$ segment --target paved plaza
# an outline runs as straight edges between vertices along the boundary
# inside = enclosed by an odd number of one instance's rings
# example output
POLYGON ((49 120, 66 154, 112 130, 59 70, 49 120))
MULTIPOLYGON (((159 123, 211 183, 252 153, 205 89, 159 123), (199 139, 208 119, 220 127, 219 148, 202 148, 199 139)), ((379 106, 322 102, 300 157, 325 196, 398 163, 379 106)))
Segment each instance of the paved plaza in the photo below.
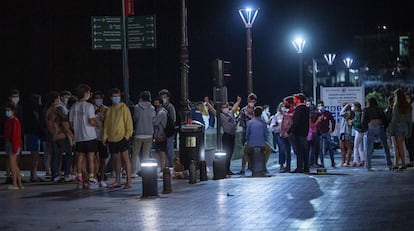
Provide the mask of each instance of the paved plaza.
MULTIPOLYGON (((5 231, 36 230, 202 230, 361 230, 414 230, 414 168, 395 172, 386 169, 383 154, 379 151, 375 151, 373 163, 374 171, 370 172, 361 167, 357 168, 348 167, 328 168, 326 175, 317 175, 314 168, 309 174, 287 173, 278 173, 277 154, 272 154, 268 162, 269 177, 249 177, 249 172, 244 176, 237 175, 227 179, 211 180, 212 171, 209 171, 210 180, 191 184, 185 179, 172 179, 172 194, 162 194, 164 180, 158 179, 159 196, 154 198, 142 198, 142 178, 135 178, 131 189, 76 189, 76 183, 53 183, 49 182, 25 183, 25 190, 9 191, 6 184, 0 184, 0 230, 5 231)), ((241 160, 232 161, 233 172, 240 170, 241 160)), ((0 180, 4 183, 4 172, 0 172, 1 176, 0 180)), ((339 163, 339 153, 335 157, 339 163)), ((24 180, 28 179, 26 170, 24 180)), ((327 157, 324 163, 330 163, 327 157)))

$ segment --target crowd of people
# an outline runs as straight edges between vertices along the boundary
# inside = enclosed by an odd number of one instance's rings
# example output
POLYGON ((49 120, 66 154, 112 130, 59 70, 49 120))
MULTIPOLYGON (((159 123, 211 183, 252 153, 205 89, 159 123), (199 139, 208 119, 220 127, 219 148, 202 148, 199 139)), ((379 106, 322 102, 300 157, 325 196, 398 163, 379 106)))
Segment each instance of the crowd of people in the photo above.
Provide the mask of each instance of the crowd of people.
POLYGON ((131 188, 131 178, 136 177, 140 174, 140 160, 150 157, 153 148, 160 161, 159 165, 161 169, 165 167, 173 167, 174 150, 172 137, 166 135, 164 130, 169 115, 174 122, 176 118, 175 108, 169 101, 170 93, 166 88, 159 91, 158 96, 152 99, 149 91, 141 92, 138 104, 127 106, 122 100, 121 91, 114 87, 109 93, 110 107, 104 104, 105 97, 103 91, 92 91, 87 84, 79 84, 75 90, 76 94, 72 95, 70 91, 64 90, 60 92, 52 91, 47 94, 43 101, 40 95, 32 94, 29 102, 24 103, 20 101, 20 91, 13 89, 9 95, 9 101, 5 107, 4 145, 5 151, 8 156, 6 182, 10 184, 8 189, 13 190, 24 189, 18 164, 18 156, 21 152, 24 144, 25 151, 31 151, 31 168, 30 181, 34 182, 47 180, 37 175, 39 160, 39 153, 42 145, 44 153, 44 167, 47 175, 53 182, 66 181, 77 181, 79 188, 95 188, 102 187, 115 188, 122 187, 121 180, 123 169, 126 180, 123 188, 131 188), (110 184, 106 184, 106 168, 111 160, 115 180, 110 184))
MULTIPOLYGON (((39 153, 43 144, 45 171, 52 181, 78 181, 78 188, 91 188, 104 187, 115 188, 122 187, 121 178, 123 169, 126 180, 123 188, 131 188, 131 178, 138 177, 142 160, 153 156, 151 150, 155 150, 160 168, 175 166, 174 135, 167 135, 165 130, 169 116, 175 123, 177 119, 174 105, 170 101, 170 91, 161 89, 153 100, 150 91, 141 92, 138 103, 134 105, 126 105, 122 100, 121 91, 115 87, 109 92, 110 106, 104 105, 105 97, 102 91, 92 91, 88 85, 80 84, 76 89, 75 96, 66 90, 60 92, 50 91, 43 101, 41 95, 33 94, 23 113, 19 90, 12 90, 9 95, 9 101, 5 107, 5 150, 8 155, 7 173, 10 178, 10 190, 23 189, 17 158, 22 149, 22 137, 24 137, 25 150, 31 152, 31 167, 30 182, 45 180, 37 176, 39 153), (111 160, 115 180, 110 184, 105 184, 108 160, 111 160)), ((375 97, 367 98, 367 107, 361 108, 361 102, 349 102, 342 105, 341 117, 339 125, 323 102, 318 100, 316 106, 301 93, 285 97, 278 105, 276 112, 271 116, 268 105, 258 106, 256 93, 248 94, 246 106, 241 107, 242 98, 237 97, 234 104, 223 102, 217 107, 206 96, 203 102, 197 103, 190 112, 189 117, 205 125, 206 129, 216 126, 216 117, 220 116, 218 123, 222 129, 222 146, 226 153, 226 175, 240 174, 244 175, 247 168, 251 170, 250 159, 253 149, 261 151, 267 163, 271 152, 278 150, 278 161, 280 165, 280 173, 307 173, 312 168, 325 168, 324 158, 325 152, 329 153, 331 167, 338 167, 334 155, 334 149, 331 136, 337 127, 339 128, 339 146, 341 154, 340 167, 365 167, 368 171, 372 171, 372 156, 375 138, 380 138, 384 150, 386 167, 392 170, 403 170, 414 165, 414 144, 413 140, 414 110, 411 94, 398 88, 388 99, 388 106, 386 110, 380 108, 375 97), (241 141, 243 149, 241 170, 235 174, 231 169, 231 162, 236 141, 236 130, 239 125, 242 131, 241 141), (292 169, 292 150, 296 157, 296 168, 292 169), (409 154, 409 163, 406 163, 405 147, 409 154), (394 149, 394 161, 392 161, 390 147, 394 149)))

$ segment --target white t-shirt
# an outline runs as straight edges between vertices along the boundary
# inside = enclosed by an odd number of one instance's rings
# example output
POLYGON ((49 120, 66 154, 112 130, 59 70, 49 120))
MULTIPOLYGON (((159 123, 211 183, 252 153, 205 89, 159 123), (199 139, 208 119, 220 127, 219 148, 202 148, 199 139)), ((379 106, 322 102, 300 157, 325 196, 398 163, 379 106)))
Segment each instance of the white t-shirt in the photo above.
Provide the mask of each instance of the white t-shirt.
POLYGON ((96 118, 94 107, 91 103, 84 101, 80 102, 76 102, 71 108, 69 112, 69 121, 73 124, 75 140, 76 142, 87 141, 97 139, 97 134, 94 126, 93 126, 87 121, 91 118, 96 118))

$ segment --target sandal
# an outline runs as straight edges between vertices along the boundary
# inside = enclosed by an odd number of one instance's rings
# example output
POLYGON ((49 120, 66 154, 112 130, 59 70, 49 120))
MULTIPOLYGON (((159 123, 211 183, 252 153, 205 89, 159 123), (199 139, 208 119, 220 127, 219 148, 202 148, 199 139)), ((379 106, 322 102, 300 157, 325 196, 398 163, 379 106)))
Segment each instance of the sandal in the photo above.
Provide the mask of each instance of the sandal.
POLYGON ((123 188, 124 189, 128 189, 132 188, 131 184, 125 184, 123 188))
POLYGON ((113 183, 107 186, 107 188, 111 189, 119 188, 122 186, 116 183, 113 183))

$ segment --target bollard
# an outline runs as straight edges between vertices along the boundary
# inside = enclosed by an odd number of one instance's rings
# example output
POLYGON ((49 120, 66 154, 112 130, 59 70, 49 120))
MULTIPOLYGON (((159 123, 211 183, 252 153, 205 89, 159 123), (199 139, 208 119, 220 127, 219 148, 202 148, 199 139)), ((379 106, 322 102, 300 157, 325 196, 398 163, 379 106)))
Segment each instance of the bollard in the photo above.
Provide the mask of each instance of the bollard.
POLYGON ((262 177, 266 175, 266 172, 264 147, 254 147, 249 149, 249 157, 251 164, 252 177, 262 177))
POLYGON ((142 177, 142 194, 141 198, 154 197, 158 197, 158 186, 157 182, 158 178, 157 169, 157 161, 154 159, 144 159, 141 164, 142 172, 141 171, 142 177))
POLYGON ((163 194, 168 194, 172 192, 171 181, 171 173, 169 167, 165 167, 163 170, 163 194))
POLYGON ((226 178, 226 153, 224 152, 216 152, 215 154, 215 158, 213 162, 213 179, 215 180, 222 179, 226 178))
POLYGON ((189 183, 192 184, 196 183, 197 181, 197 171, 196 166, 194 160, 192 160, 190 161, 189 172, 189 183))
POLYGON ((207 169, 206 161, 204 160, 202 161, 200 161, 200 181, 207 181, 208 179, 207 175, 207 171, 206 167, 207 169))

